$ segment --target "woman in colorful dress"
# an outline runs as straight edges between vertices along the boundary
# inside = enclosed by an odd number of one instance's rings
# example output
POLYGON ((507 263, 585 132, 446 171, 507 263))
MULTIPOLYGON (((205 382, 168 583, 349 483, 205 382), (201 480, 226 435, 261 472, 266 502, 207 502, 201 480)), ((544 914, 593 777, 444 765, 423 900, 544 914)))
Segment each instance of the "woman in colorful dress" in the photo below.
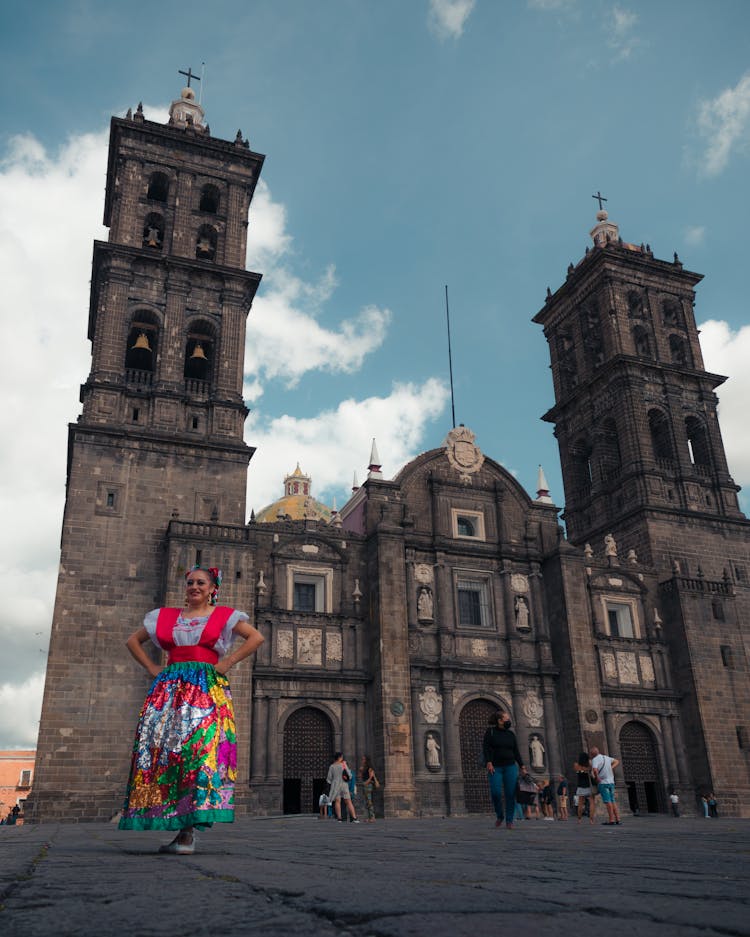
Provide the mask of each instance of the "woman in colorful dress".
POLYGON ((230 687, 226 674, 231 667, 255 652, 264 640, 243 612, 217 605, 222 571, 212 567, 195 566, 186 575, 185 608, 158 608, 145 615, 144 624, 127 639, 126 646, 136 661, 154 677, 139 717, 126 796, 119 828, 141 830, 160 829, 178 831, 174 840, 159 851, 175 854, 192 854, 195 849, 195 831, 210 827, 213 823, 234 821, 234 783, 236 775, 236 744, 234 714, 230 687), (168 664, 163 669, 147 654, 144 646, 149 639, 157 648, 168 653, 168 664), (244 639, 233 651, 230 647, 236 635, 244 639))

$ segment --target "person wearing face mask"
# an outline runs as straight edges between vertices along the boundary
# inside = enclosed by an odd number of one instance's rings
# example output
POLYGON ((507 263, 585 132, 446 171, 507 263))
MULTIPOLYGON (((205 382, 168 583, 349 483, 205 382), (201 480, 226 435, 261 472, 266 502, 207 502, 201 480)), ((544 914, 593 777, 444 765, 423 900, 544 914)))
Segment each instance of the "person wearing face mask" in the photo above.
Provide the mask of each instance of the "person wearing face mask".
POLYGON ((511 720, 507 711, 501 709, 492 718, 483 740, 483 757, 488 775, 491 797, 496 816, 496 828, 502 827, 504 816, 507 829, 512 829, 515 810, 515 795, 519 769, 526 770, 519 751, 516 737, 511 728, 511 720))
POLYGON ((202 830, 217 822, 234 821, 234 784, 236 773, 236 748, 235 725, 231 691, 226 674, 234 665, 255 652, 264 640, 244 612, 217 604, 222 577, 218 568, 195 566, 186 575, 184 607, 180 608, 159 608, 147 613, 142 626, 127 638, 126 646, 135 660, 149 673, 153 681, 141 711, 133 749, 130 775, 119 828, 131 830, 169 830, 177 833, 173 841, 160 847, 161 852, 190 856, 195 850, 195 830, 202 830), (165 667, 155 661, 143 647, 148 642, 169 656, 165 667), (236 636, 244 639, 236 648, 231 647, 236 636))

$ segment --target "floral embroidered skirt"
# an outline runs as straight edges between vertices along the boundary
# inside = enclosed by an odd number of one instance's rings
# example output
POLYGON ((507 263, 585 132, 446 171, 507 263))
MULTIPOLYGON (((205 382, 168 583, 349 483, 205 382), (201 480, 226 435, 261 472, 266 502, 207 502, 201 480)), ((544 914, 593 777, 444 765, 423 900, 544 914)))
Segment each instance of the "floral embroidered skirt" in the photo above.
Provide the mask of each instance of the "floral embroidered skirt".
POLYGON ((232 822, 234 818, 234 783, 236 776, 236 743, 234 713, 229 682, 208 663, 189 662, 168 665, 154 680, 141 711, 134 744, 129 780, 119 828, 139 830, 157 829, 178 830, 188 827, 205 828, 216 822, 232 822))

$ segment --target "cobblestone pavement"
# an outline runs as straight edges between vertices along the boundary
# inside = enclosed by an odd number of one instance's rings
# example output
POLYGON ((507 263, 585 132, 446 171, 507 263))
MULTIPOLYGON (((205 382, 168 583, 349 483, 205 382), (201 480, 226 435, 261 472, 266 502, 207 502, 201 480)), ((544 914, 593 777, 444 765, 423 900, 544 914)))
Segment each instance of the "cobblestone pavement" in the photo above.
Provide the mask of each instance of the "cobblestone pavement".
POLYGON ((288 937, 423 937, 458 937, 510 933, 540 936, 584 933, 646 937, 750 935, 750 821, 659 817, 629 818, 619 827, 559 822, 521 821, 514 830, 496 829, 492 818, 392 820, 356 825, 308 817, 270 819, 244 818, 203 833, 194 857, 158 855, 157 846, 171 838, 168 834, 123 832, 108 824, 0 826, 0 933, 6 937, 126 933, 132 937, 267 933, 288 937))

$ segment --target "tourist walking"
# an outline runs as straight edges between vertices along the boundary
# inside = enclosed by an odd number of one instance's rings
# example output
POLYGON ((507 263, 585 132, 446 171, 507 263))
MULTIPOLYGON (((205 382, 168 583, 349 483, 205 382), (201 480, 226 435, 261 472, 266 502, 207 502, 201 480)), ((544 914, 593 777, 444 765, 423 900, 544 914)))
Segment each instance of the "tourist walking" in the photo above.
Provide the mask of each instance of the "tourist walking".
POLYGON ((159 851, 175 854, 192 854, 195 849, 195 830, 202 830, 217 822, 234 821, 234 786, 236 774, 236 742, 233 706, 227 672, 236 664, 255 652, 264 639, 244 612, 217 605, 222 576, 218 568, 195 566, 186 575, 184 608, 158 608, 145 615, 143 626, 133 633, 125 643, 131 655, 154 678, 141 711, 135 737, 129 778, 119 829, 178 831, 174 840, 159 851), (160 650, 168 653, 167 665, 163 668, 147 654, 144 645, 149 641, 160 650), (238 636, 245 640, 232 651, 232 641, 238 636))
POLYGON ((584 812, 584 806, 588 805, 590 823, 594 824, 595 810, 595 805, 590 774, 590 760, 589 755, 585 752, 580 752, 578 759, 574 764, 574 769, 576 773, 577 786, 576 790, 577 810, 578 823, 580 823, 584 812))
POLYGON ((670 788, 669 795, 670 804, 672 813, 674 817, 678 818, 680 817, 679 808, 679 797, 674 788, 670 788))
POLYGON ((515 735, 511 728, 510 715, 504 710, 499 710, 491 719, 483 740, 483 759, 487 771, 491 797, 496 816, 495 827, 501 827, 504 816, 507 829, 513 828, 513 823, 516 799, 515 795, 519 769, 525 770, 515 735))
POLYGON ((329 788, 328 796, 333 805, 336 820, 342 822, 341 807, 341 800, 345 803, 347 811, 352 822, 359 823, 351 797, 349 783, 351 775, 344 762, 343 752, 334 752, 334 759, 328 770, 327 781, 329 788))
POLYGON ((718 803, 715 794, 712 792, 710 792, 707 799, 711 818, 718 818, 718 803))
POLYGON ((558 801, 558 820, 568 820, 568 782, 564 775, 559 775, 558 778, 557 795, 558 801))
POLYGON ((373 803, 373 795, 376 788, 379 787, 379 782, 376 776, 368 755, 364 755, 361 760, 359 777, 362 788, 367 814, 367 823, 375 822, 375 813, 373 803))
POLYGON ((608 819, 603 825, 620 825, 620 817, 615 795, 615 786, 614 769, 620 764, 619 760, 601 753, 597 747, 591 747, 589 754, 591 759, 591 775, 597 786, 599 795, 607 811, 608 819))

